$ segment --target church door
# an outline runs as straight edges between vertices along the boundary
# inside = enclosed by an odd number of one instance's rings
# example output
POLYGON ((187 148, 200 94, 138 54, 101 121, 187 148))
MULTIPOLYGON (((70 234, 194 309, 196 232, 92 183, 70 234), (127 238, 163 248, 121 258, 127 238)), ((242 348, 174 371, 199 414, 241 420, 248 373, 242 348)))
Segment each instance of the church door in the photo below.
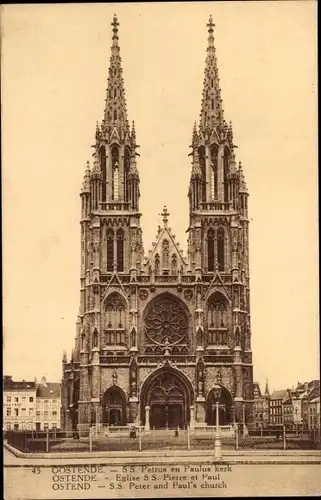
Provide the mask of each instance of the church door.
POLYGON ((184 388, 179 380, 173 379, 173 375, 165 372, 165 373, 157 377, 149 390, 148 401, 150 408, 150 424, 152 428, 173 428, 182 427, 186 425, 188 418, 188 403, 184 388))

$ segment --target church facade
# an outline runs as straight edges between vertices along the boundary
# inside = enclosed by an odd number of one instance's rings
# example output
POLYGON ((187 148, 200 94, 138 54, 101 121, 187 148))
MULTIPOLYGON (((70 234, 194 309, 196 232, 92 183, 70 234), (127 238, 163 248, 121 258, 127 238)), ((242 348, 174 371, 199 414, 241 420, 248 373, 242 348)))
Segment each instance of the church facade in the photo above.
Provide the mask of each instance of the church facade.
POLYGON ((225 121, 219 83, 212 17, 208 24, 208 42, 203 93, 199 126, 194 126, 191 148, 191 174, 189 188, 189 220, 187 257, 183 253, 168 223, 170 213, 164 206, 161 223, 149 254, 144 254, 139 206, 140 182, 136 159, 138 154, 134 122, 131 127, 128 121, 119 45, 118 22, 114 16, 107 94, 103 121, 96 128, 93 165, 87 163, 81 193, 81 256, 80 305, 74 349, 69 360, 64 352, 62 364, 62 427, 66 429, 86 429, 93 424, 123 426, 132 423, 158 428, 213 425, 216 417, 214 388, 220 386, 219 419, 221 425, 241 422, 251 425, 253 418, 253 373, 251 343, 250 310, 248 193, 241 164, 236 165, 232 126, 225 121))

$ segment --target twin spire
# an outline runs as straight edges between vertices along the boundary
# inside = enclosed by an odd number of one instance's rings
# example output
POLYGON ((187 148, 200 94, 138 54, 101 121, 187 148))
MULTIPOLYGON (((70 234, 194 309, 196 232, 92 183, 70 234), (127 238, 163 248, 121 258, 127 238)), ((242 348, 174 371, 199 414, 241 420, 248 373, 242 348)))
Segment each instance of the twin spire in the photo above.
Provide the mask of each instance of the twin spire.
POLYGON ((215 26, 213 22, 212 16, 210 16, 207 26, 208 30, 208 41, 206 61, 201 108, 200 119, 200 129, 204 131, 207 127, 212 128, 223 123, 224 118, 223 116, 224 112, 223 112, 219 77, 217 64, 216 51, 214 44, 214 28, 215 26))
POLYGON ((122 74, 123 72, 121 62, 119 42, 118 29, 119 23, 115 14, 111 24, 113 29, 111 53, 109 71, 107 90, 106 102, 104 114, 104 125, 111 128, 116 127, 126 133, 129 133, 129 124, 127 116, 127 111, 125 93, 124 82, 122 74))

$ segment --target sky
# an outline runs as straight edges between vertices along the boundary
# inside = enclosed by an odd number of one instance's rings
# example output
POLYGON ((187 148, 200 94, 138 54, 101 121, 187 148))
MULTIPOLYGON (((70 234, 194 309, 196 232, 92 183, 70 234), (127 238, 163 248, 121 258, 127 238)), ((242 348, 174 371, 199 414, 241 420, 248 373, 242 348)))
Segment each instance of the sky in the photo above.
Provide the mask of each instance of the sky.
POLYGON ((187 194, 191 165, 188 155, 194 121, 199 119, 207 40, 206 24, 211 13, 215 24, 215 39, 225 118, 232 121, 237 162, 241 159, 249 191, 251 308, 252 344, 255 379, 263 385, 268 377, 270 390, 291 387, 299 382, 319 378, 317 166, 317 59, 316 3, 308 0, 292 2, 243 2, 11 5, 2 6, 2 80, 3 296, 4 372, 18 379, 39 379, 44 375, 51 381, 60 381, 62 352, 73 348, 80 293, 80 190, 86 162, 92 158, 96 121, 102 119, 109 63, 113 15, 117 12, 129 120, 135 120, 140 156, 141 199, 140 204, 145 251, 149 249, 156 234, 162 208, 166 204, 170 213, 170 225, 182 247, 186 251, 186 230, 188 226, 188 203, 187 194))

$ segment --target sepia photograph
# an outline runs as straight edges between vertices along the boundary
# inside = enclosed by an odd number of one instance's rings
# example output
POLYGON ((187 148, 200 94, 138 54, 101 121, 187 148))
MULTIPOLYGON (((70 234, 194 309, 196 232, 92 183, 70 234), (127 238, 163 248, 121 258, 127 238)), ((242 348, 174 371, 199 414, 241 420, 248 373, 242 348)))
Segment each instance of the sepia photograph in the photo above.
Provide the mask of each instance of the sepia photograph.
POLYGON ((317 4, 314 0, 266 1, 28 4, 1 6, 1 69, 3 280, 3 421, 4 495, 7 500, 49 500, 90 498, 253 497, 321 494, 319 285, 318 240, 317 4))

